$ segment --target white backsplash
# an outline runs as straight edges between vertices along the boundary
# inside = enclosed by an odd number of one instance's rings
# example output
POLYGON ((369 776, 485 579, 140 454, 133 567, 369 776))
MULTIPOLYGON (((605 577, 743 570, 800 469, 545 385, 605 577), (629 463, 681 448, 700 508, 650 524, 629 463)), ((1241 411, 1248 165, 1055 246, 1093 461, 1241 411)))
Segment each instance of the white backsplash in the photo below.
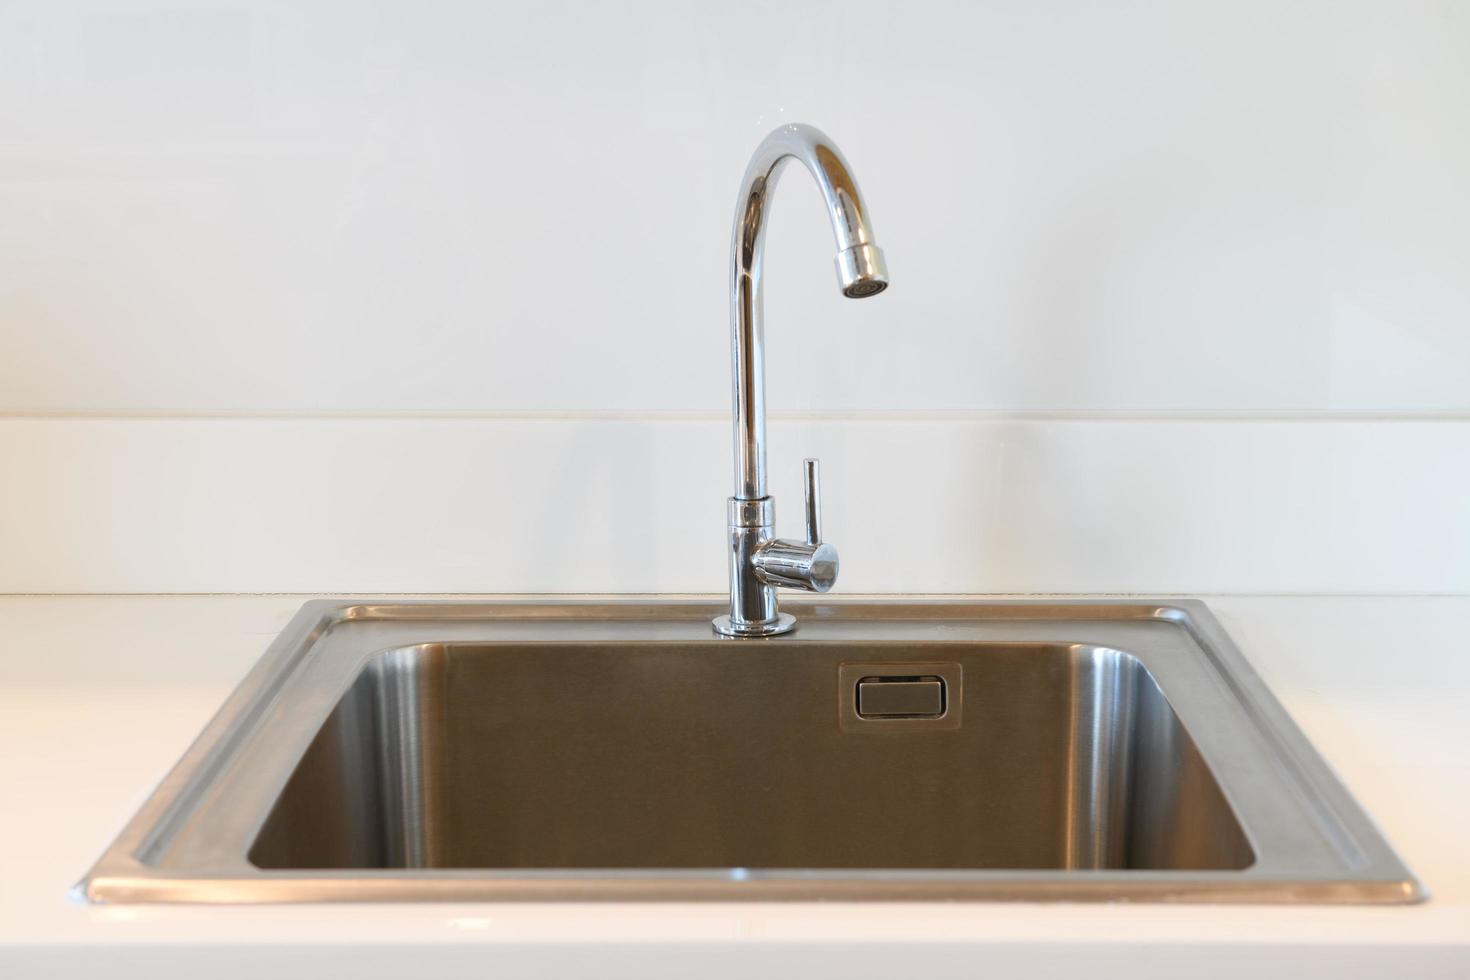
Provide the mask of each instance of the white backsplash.
MULTIPOLYGON (((15 475, 0 485, 0 592, 716 592, 724 589, 724 499, 730 491, 728 423, 714 420, 14 420, 0 423, 0 454, 15 475)), ((1470 591, 1470 424, 1429 422, 859 421, 773 422, 772 482, 781 530, 800 532, 799 459, 812 453, 824 459, 824 529, 843 554, 842 592, 1267 592, 1430 593, 1470 591)))
POLYGON ((0 591, 719 591, 724 496, 730 491, 727 251, 735 190, 748 153, 775 124, 806 120, 834 136, 862 181, 894 279, 884 296, 856 304, 837 295, 830 237, 811 181, 793 170, 778 191, 766 263, 772 468, 786 530, 795 529, 799 456, 823 456, 829 533, 843 552, 843 591, 1455 592, 1470 586, 1470 6, 1430 2, 966 3, 498 3, 10 0, 0 13, 0 591))

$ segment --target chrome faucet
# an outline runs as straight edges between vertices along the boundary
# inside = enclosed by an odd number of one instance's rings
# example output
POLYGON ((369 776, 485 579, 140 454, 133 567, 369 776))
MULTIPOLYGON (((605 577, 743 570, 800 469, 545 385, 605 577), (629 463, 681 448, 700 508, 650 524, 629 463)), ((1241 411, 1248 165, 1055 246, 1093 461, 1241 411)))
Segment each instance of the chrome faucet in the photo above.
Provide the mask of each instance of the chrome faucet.
POLYGON ((873 242, 866 207, 844 158, 828 137, 814 127, 790 123, 767 135, 751 158, 742 181, 732 237, 731 280, 732 370, 733 374, 735 494, 728 502, 729 614, 713 619, 714 630, 727 636, 756 637, 785 633, 795 626, 794 616, 778 612, 778 586, 826 593, 835 582, 839 566, 836 548, 821 540, 818 461, 810 458, 804 462, 806 529, 802 542, 775 538, 774 500, 767 494, 766 478, 762 274, 766 216, 769 199, 783 165, 792 158, 802 163, 819 184, 837 244, 836 268, 843 295, 860 299, 883 291, 889 282, 882 252, 873 242))

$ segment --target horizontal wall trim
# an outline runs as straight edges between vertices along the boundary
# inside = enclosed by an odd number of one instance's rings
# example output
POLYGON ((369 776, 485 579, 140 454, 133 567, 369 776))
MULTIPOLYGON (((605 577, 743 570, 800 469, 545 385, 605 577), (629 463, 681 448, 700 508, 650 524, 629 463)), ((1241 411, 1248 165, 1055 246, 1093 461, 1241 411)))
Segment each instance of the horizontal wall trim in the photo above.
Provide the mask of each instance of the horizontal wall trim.
MULTIPOLYGON (((1273 411, 993 411, 975 410, 902 412, 892 411, 769 412, 769 420, 806 421, 960 422, 1012 421, 1121 422, 1314 422, 1333 423, 1470 422, 1470 411, 1420 412, 1320 411, 1277 412, 1273 411)), ((421 420, 432 421, 586 421, 699 422, 728 421, 728 410, 712 411, 446 411, 201 412, 173 413, 166 412, 0 411, 0 420, 45 421, 289 421, 338 420, 383 421, 421 420)))
MULTIPOLYGON (((712 593, 724 588, 723 520, 730 479, 729 420, 721 419, 0 419, 0 593, 712 593)), ((826 528, 843 555, 843 593, 1461 594, 1470 589, 1470 422, 1214 421, 773 419, 770 428, 772 488, 783 533, 797 532, 800 458, 823 458, 826 528)))
MULTIPOLYGON (((498 600, 619 601, 647 599, 651 601, 685 600, 720 601, 725 593, 499 592, 402 592, 376 591, 368 593, 270 592, 0 592, 0 597, 11 599, 127 598, 190 599, 234 598, 240 597, 298 599, 304 601, 318 599, 373 599, 494 601, 498 600)), ((1245 591, 1206 593, 1196 591, 1184 593, 1061 593, 1049 592, 1027 593, 926 592, 829 593, 822 601, 886 600, 898 596, 907 601, 970 599, 981 596, 986 600, 1078 600, 1127 601, 1144 598, 1169 600, 1208 597, 1239 599, 1365 599, 1463 600, 1470 597, 1470 591, 1429 593, 1273 592, 1262 593, 1245 591)))

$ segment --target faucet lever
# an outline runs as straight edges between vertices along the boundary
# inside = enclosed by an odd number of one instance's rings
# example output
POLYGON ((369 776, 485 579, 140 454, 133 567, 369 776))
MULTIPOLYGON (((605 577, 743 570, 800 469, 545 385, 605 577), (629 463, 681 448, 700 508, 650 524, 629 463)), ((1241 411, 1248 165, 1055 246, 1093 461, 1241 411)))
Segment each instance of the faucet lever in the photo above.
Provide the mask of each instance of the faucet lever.
POLYGON ((759 544, 750 559, 752 568, 758 580, 766 586, 793 588, 820 593, 828 591, 835 582, 838 568, 837 550, 833 545, 823 542, 821 533, 819 463, 818 459, 806 458, 803 463, 805 510, 805 540, 769 539, 759 544))
POLYGON ((805 517, 805 540, 808 545, 816 546, 822 542, 821 529, 819 459, 807 458, 803 461, 804 475, 805 517))

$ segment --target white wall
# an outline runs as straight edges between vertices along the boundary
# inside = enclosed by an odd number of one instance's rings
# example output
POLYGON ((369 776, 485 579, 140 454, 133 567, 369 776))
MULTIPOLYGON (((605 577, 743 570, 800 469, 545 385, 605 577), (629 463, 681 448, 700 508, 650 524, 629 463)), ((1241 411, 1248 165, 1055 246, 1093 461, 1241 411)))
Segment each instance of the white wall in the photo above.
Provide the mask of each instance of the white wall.
POLYGON ((790 519, 800 454, 825 457, 831 536, 842 548, 848 590, 1052 591, 1470 591, 1470 102, 1470 4, 1394 2, 998 3, 347 3, 11 0, 0 6, 0 415, 0 591, 719 590, 723 499, 729 488, 726 263, 733 195, 748 152, 781 121, 812 121, 839 140, 861 180, 894 275, 887 294, 858 304, 838 297, 816 191, 795 171, 779 191, 767 257, 772 465, 790 519))

